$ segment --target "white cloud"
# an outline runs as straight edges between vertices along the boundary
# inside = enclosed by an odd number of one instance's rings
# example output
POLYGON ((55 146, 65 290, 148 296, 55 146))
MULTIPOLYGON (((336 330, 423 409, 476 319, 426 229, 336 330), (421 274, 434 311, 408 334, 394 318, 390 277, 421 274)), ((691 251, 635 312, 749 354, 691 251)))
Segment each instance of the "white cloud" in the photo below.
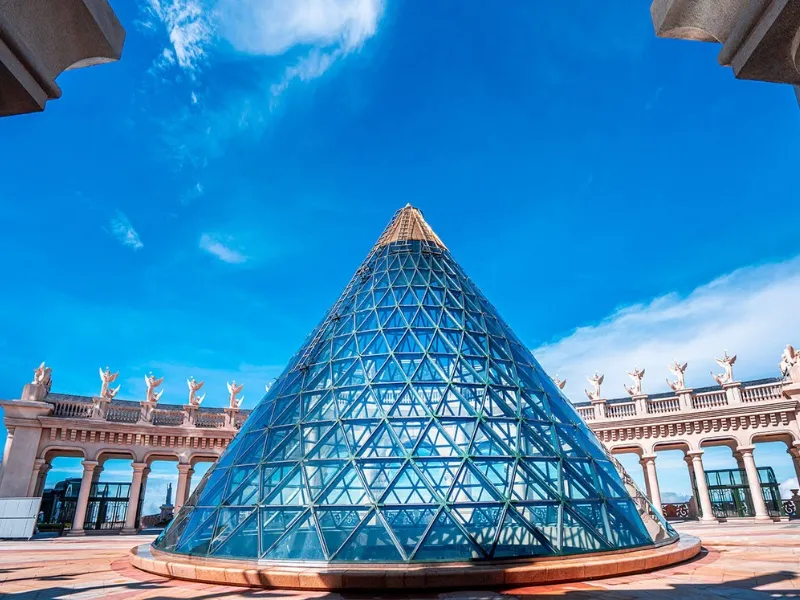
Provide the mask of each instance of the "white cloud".
POLYGON ((280 55, 295 46, 334 46, 348 52, 361 46, 365 40, 374 35, 384 7, 383 0, 262 0, 218 0, 216 13, 218 17, 220 34, 239 51, 259 55, 280 55))
POLYGON ((201 0, 147 0, 145 8, 150 18, 145 26, 149 29, 154 29, 153 20, 159 21, 165 28, 169 38, 171 47, 165 49, 156 61, 156 66, 163 68, 176 63, 182 69, 191 73, 198 69, 206 58, 208 49, 213 40, 213 27, 208 18, 206 3, 201 0))
POLYGON ((779 488, 780 490, 781 498, 788 499, 792 498, 792 494, 791 490, 800 488, 797 477, 794 477, 787 480, 780 484, 779 488))
POLYGON ((219 240, 215 235, 205 233, 200 237, 199 247, 209 253, 226 263, 237 264, 245 262, 248 258, 240 252, 231 248, 219 240))
POLYGON ((122 211, 117 211, 115 216, 110 222, 111 231, 116 238, 124 245, 137 250, 144 247, 137 232, 133 227, 126 215, 122 211))
POLYGON ((649 302, 621 308, 596 325, 579 328, 565 338, 533 350, 545 370, 568 380, 565 390, 573 401, 585 400, 583 389, 590 387, 584 379, 596 370, 606 375, 602 393, 609 398, 625 396, 623 383, 631 384, 626 374, 635 366, 647 369, 643 387, 645 392, 667 391, 666 376, 672 377, 666 366, 674 360, 687 361, 686 384, 691 387, 715 385, 708 371, 722 372, 712 358, 721 356, 724 350, 739 356, 733 374, 741 380, 779 375, 778 364, 781 353, 787 343, 800 344, 800 313, 794 305, 800 294, 800 256, 791 260, 740 269, 697 288, 685 297, 672 292, 649 302))

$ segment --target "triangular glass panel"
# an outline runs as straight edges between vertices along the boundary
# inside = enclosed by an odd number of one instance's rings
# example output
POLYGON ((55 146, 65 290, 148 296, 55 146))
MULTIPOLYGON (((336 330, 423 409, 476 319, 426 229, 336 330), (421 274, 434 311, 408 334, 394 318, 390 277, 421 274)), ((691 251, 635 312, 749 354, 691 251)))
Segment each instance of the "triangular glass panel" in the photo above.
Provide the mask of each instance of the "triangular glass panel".
POLYGON ((483 549, 487 555, 491 554, 494 541, 504 510, 504 504, 486 504, 477 506, 473 505, 454 505, 450 511, 460 520, 462 525, 470 535, 483 549))
POLYGON ((292 558, 300 560, 322 560, 326 558, 312 514, 309 510, 303 517, 296 521, 289 531, 273 545, 263 558, 269 560, 276 560, 292 558))
POLYGON ((438 507, 421 507, 387 506, 382 509, 382 513, 386 522, 403 548, 406 556, 411 556, 428 527, 438 511, 438 507))
POLYGON ((402 561, 403 557, 389 532, 385 527, 377 512, 373 511, 364 521, 352 537, 343 546, 336 555, 336 560, 347 561, 362 561, 393 562, 402 561))
POLYGON ((475 543, 470 541, 469 536, 456 524, 448 513, 443 510, 430 528, 426 536, 417 549, 413 559, 419 561, 466 561, 478 558, 483 555, 475 543))

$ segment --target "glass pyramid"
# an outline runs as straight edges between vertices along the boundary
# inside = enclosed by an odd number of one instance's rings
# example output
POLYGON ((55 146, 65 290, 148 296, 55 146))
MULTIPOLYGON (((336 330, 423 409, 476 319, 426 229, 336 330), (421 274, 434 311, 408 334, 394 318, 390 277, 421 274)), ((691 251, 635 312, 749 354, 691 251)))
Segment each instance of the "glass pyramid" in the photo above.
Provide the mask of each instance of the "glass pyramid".
POLYGON ((489 302, 459 266, 416 208, 409 205, 398 211, 349 284, 169 526, 153 544, 159 550, 195 556, 273 561, 384 562, 460 561, 584 553, 650 545, 678 535, 657 514, 489 302))

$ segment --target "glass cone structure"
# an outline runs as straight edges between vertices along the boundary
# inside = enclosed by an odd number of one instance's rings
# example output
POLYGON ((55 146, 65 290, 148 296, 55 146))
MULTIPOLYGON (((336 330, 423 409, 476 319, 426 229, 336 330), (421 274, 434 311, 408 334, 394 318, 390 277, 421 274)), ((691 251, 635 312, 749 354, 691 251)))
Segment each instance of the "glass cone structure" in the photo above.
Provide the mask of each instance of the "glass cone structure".
POLYGON ((457 263, 417 210, 409 205, 399 210, 320 325, 315 329, 173 521, 153 545, 156 550, 199 557, 269 561, 385 562, 469 561, 574 554, 646 546, 677 537, 614 461, 533 357, 457 263))

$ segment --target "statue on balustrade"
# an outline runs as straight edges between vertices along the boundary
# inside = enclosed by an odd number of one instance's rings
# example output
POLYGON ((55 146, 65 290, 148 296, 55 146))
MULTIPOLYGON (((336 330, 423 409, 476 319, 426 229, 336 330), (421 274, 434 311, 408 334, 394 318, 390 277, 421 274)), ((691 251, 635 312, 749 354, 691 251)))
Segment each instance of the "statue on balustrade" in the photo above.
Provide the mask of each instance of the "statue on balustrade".
POLYGON ((34 384, 40 385, 44 387, 48 393, 50 392, 52 383, 51 376, 51 367, 47 367, 45 362, 42 362, 38 368, 34 370, 34 378, 32 382, 34 384))
POLYGON ((720 359, 715 358, 715 360, 719 366, 726 370, 722 373, 717 375, 711 372, 713 378, 720 386, 734 381, 732 369, 733 364, 735 364, 737 356, 735 355, 730 358, 725 350, 723 357, 720 359))
POLYGON ((685 390, 686 389, 684 376, 688 363, 681 364, 676 360, 667 368, 676 376, 677 380, 673 382, 666 380, 668 384, 673 391, 685 390))
POLYGON ((112 373, 107 365, 105 372, 100 367, 99 372, 102 383, 100 394, 100 398, 111 400, 116 396, 120 388, 119 384, 114 390, 110 386, 117 378, 120 372, 112 373))
POLYGON ((623 386, 630 396, 635 396, 642 395, 642 380, 645 373, 644 369, 640 370, 636 368, 631 372, 626 373, 633 379, 633 385, 629 387, 623 383, 623 386))
POLYGON ((604 379, 604 375, 600 374, 596 372, 594 376, 586 379, 594 386, 592 391, 585 390, 587 397, 591 400, 597 400, 601 399, 601 392, 600 387, 604 379))
POLYGON ((190 391, 189 396, 189 404, 192 406, 200 406, 206 395, 198 396, 197 393, 204 385, 204 381, 197 382, 192 376, 190 379, 187 379, 187 384, 190 391))
POLYGON ((782 375, 786 378, 790 379, 792 383, 800 383, 800 352, 794 349, 792 345, 787 345, 782 354, 780 363, 779 364, 782 375))
POLYGON ((233 409, 238 409, 240 405, 243 400, 243 395, 242 398, 237 399, 237 395, 243 390, 244 384, 241 384, 237 386, 235 380, 231 383, 227 383, 227 386, 229 394, 229 407, 233 409))
POLYGON ((144 377, 145 383, 147 387, 146 396, 146 402, 149 403, 156 404, 159 400, 164 391, 156 392, 156 388, 162 384, 165 378, 163 377, 157 379, 152 373, 144 377))
POLYGON ((556 377, 552 378, 552 380, 558 389, 563 390, 564 387, 566 383, 566 380, 561 380, 556 374, 556 377))

